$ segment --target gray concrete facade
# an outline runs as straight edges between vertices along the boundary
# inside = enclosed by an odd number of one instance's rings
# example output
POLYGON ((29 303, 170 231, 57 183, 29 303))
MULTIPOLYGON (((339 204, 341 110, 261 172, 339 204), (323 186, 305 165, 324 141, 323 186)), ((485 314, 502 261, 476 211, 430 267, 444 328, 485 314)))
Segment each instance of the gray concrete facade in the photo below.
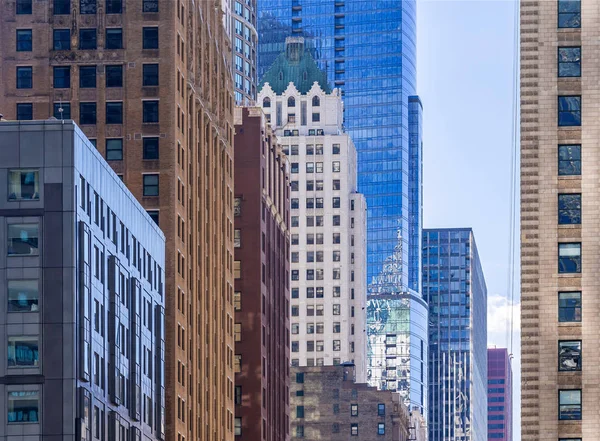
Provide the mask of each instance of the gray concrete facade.
POLYGON ((164 439, 164 292, 165 236, 73 121, 49 121, 0 122, 0 300, 0 352, 6 355, 0 362, 0 440, 85 440, 144 441, 164 439))

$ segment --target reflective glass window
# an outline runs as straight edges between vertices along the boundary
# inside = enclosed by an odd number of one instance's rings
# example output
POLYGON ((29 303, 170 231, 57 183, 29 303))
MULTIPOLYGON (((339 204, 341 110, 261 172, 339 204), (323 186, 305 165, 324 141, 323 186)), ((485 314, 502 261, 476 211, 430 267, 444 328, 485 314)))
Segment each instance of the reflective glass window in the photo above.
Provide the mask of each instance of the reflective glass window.
POLYGON ((8 368, 26 368, 37 367, 39 363, 38 340, 38 336, 8 336, 8 368))
POLYGON ((8 201, 18 201, 39 200, 39 171, 36 169, 21 169, 17 170, 8 170, 8 201))
POLYGON ((18 52, 23 51, 32 51, 32 29, 18 29, 16 32, 16 49, 18 52))
POLYGON ((581 194, 558 194, 558 224, 581 224, 581 194))
POLYGON ((80 29, 79 34, 79 49, 86 50, 93 50, 97 49, 97 32, 95 28, 89 28, 87 29, 80 29))
POLYGON ((34 312, 38 311, 39 293, 39 280, 8 280, 8 312, 34 312))
POLYGON ((581 47, 558 47, 558 77, 581 77, 581 47))
POLYGON ((8 399, 7 420, 8 424, 39 423, 39 391, 8 391, 8 399))
POLYGON ((558 96, 558 126, 581 126, 581 96, 558 96))
POLYGON ((39 235, 39 224, 35 223, 29 224, 8 224, 8 256, 37 256, 39 253, 38 243, 39 235))
POLYGON ((24 67, 16 67, 16 85, 17 89, 32 89, 32 78, 33 74, 32 71, 32 67, 28 66, 24 67))
POLYGON ((559 390, 559 420, 581 420, 582 416, 582 397, 580 389, 575 389, 573 390, 559 390))
POLYGON ((581 273, 581 243, 559 243, 559 273, 581 273))
POLYGON ((559 307, 559 322, 580 322, 581 320, 582 307, 581 300, 581 292, 559 292, 559 307))
POLYGON ((580 0, 558 0, 558 28, 577 28, 581 27, 581 4, 580 0))
POLYGON ((559 341, 558 347, 559 371, 580 371, 582 363, 582 345, 581 340, 575 340, 571 341, 559 341))

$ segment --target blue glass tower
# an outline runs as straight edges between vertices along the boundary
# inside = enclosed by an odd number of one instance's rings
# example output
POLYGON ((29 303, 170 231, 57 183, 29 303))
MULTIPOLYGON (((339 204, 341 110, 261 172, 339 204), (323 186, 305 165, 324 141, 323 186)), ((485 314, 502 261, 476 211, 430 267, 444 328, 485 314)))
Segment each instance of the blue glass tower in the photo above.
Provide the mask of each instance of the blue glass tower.
POLYGON ((467 229, 428 229, 423 231, 423 295, 429 306, 429 358, 428 362, 429 378, 428 396, 429 410, 428 421, 429 441, 487 441, 487 289, 472 230, 467 229))

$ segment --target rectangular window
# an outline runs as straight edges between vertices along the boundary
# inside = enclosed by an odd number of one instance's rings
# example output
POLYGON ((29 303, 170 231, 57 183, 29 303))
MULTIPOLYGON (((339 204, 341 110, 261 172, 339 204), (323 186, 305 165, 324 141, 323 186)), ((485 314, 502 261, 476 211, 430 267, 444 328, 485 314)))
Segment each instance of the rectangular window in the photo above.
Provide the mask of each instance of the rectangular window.
POLYGON ((106 102, 106 124, 123 124, 123 102, 106 102))
POLYGON ((159 137, 144 137, 143 140, 143 159, 148 160, 155 160, 159 159, 159 137))
MULTIPOLYGON (((121 28, 106 28, 105 47, 107 49, 123 49, 123 33, 121 28)), ((106 0, 109 1, 111 0, 106 0)))
POLYGON ((96 66, 80 66, 79 69, 80 78, 79 79, 79 84, 80 88, 96 88, 96 66))
POLYGON ((558 194, 558 224, 564 225, 565 224, 581 224, 581 194, 558 194))
POLYGON ((304 418, 304 406, 299 405, 297 406, 296 407, 296 418, 304 418))
POLYGON ((39 200, 39 171, 32 169, 22 169, 18 170, 8 170, 8 201, 20 201, 39 200))
POLYGON ((32 14, 32 0, 16 0, 16 13, 17 15, 28 14, 32 14))
POLYGON ((70 88, 70 67, 68 66, 53 67, 53 88, 70 88))
POLYGON ((333 161, 332 164, 332 171, 335 172, 340 172, 341 170, 340 161, 333 161))
POLYGON ((159 64, 143 64, 143 86, 159 86, 159 64))
POLYGON ((96 103, 80 103, 80 124, 96 124, 97 116, 97 110, 96 103))
POLYGON ((159 49, 158 31, 158 27, 143 27, 143 49, 159 49))
POLYGON ((54 103, 53 116, 58 119, 60 120, 67 119, 71 119, 71 107, 70 103, 54 103))
POLYGON ((351 436, 358 436, 358 423, 352 423, 351 426, 351 436))
POLYGON ((580 371, 582 364, 582 344, 581 340, 574 340, 572 341, 559 341, 558 348, 559 367, 559 371, 580 371))
POLYGON ((143 101, 143 123, 159 123, 159 101, 143 101))
POLYGON ((39 364, 38 341, 38 337, 34 336, 8 336, 8 368, 26 368, 37 367, 39 364))
POLYGON ((8 224, 8 256, 35 256, 39 255, 38 239, 39 237, 39 224, 8 224))
POLYGON ((567 127, 572 126, 581 126, 581 96, 558 96, 558 125, 567 127))
POLYGON ((70 10, 70 0, 54 0, 54 7, 53 9, 54 15, 69 15, 71 11, 70 10))
POLYGON ((332 147, 332 154, 336 155, 340 154, 340 144, 333 144, 332 147))
POLYGON ((241 246, 241 229, 235 229, 234 232, 234 248, 240 248, 241 246))
POLYGON ((320 120, 320 113, 314 112, 316 113, 312 113, 312 122, 319 122, 320 120))
POLYGON ((581 4, 580 0, 558 0, 558 28, 581 28, 581 4))
POLYGON ((351 416, 355 417, 358 416, 358 404, 351 404, 351 408, 350 410, 351 416))
POLYGON ((38 280, 8 280, 8 312, 38 312, 39 290, 39 284, 38 280))
POLYGON ((32 71, 32 67, 29 66, 25 67, 16 67, 16 85, 17 89, 32 89, 32 78, 33 74, 32 71))
POLYGON ((143 177, 143 196, 159 196, 159 174, 144 174, 143 177))
POLYGON ((563 176, 572 175, 581 175, 581 145, 578 144, 574 145, 558 145, 558 167, 559 175, 563 176))
POLYGON ((236 417, 234 420, 234 435, 237 436, 241 436, 242 434, 242 422, 240 417, 236 417))
POLYGON ((80 29, 79 34, 79 49, 84 50, 93 50, 97 49, 97 32, 95 28, 88 28, 86 29, 80 29))
POLYGON ((106 13, 109 14, 121 14, 122 12, 122 0, 106 0, 106 13))
POLYGON ((558 77, 581 77, 581 47, 558 47, 558 77))
POLYGON ((581 300, 581 292, 559 292, 559 322, 581 322, 581 312, 582 307, 581 300))
POLYGON ((119 161, 123 160, 123 139, 106 139, 106 161, 119 161))
POLYGON ((123 87, 123 65, 109 65, 105 67, 106 81, 106 87, 123 87))
POLYGON ((302 425, 297 425, 296 428, 296 437, 301 438, 305 437, 304 436, 304 426, 302 425))
POLYGON ((559 273, 581 273, 581 243, 559 243, 559 273))
POLYGON ((158 0, 143 0, 143 9, 142 7, 143 12, 148 13, 154 13, 159 12, 158 0))
POLYGON ((300 384, 304 383, 304 373, 296 373, 296 383, 300 384))
POLYGON ((333 197, 332 200, 332 204, 333 208, 340 208, 341 206, 341 201, 340 197, 333 197))
POLYGON ((341 305, 339 304, 333 304, 333 315, 340 315, 341 313, 341 305))
POLYGON ((147 210, 147 213, 157 226, 159 226, 159 210, 147 210))
POLYGON ((386 412, 385 411, 385 404, 381 403, 379 404, 378 405, 378 416, 385 416, 386 412))
POLYGON ((32 51, 32 29, 20 29, 16 31, 16 50, 20 52, 21 51, 32 51))
POLYGON ((33 118, 33 104, 31 103, 17 103, 16 108, 17 120, 32 120, 33 118))
POLYGON ((573 390, 559 390, 559 420, 582 420, 582 394, 580 389, 575 389, 573 390))
POLYGON ((86 15, 91 14, 96 14, 97 12, 97 0, 80 0, 80 14, 86 15))
POLYGON ((7 420, 8 424, 37 423, 39 422, 39 391, 10 391, 8 394, 8 399, 7 420))
POLYGON ((240 279, 241 277, 241 261, 237 260, 238 261, 234 261, 234 278, 236 279, 240 279))
POLYGON ((378 423, 378 435, 385 435, 385 423, 378 423))
POLYGON ((333 180, 333 185, 332 183, 333 189, 334 190, 340 190, 341 188, 341 181, 339 180, 333 180))

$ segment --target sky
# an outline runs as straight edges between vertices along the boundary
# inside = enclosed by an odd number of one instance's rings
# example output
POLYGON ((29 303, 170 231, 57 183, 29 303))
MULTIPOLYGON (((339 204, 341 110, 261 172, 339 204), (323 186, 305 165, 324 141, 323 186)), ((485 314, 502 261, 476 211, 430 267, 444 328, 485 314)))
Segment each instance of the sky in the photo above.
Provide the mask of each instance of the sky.
MULTIPOLYGON (((513 0, 494 1, 490 0, 417 0, 418 33, 417 38, 417 91, 423 101, 424 165, 424 227, 472 227, 488 287, 488 346, 509 347, 511 310, 514 318, 513 355, 514 441, 520 441, 519 415, 520 399, 519 288, 515 288, 515 302, 510 305, 508 284, 510 229, 510 209, 511 155, 513 132, 513 63, 516 56, 514 33, 515 4, 513 0)), ((517 267, 514 275, 518 281, 519 271, 517 267)))

